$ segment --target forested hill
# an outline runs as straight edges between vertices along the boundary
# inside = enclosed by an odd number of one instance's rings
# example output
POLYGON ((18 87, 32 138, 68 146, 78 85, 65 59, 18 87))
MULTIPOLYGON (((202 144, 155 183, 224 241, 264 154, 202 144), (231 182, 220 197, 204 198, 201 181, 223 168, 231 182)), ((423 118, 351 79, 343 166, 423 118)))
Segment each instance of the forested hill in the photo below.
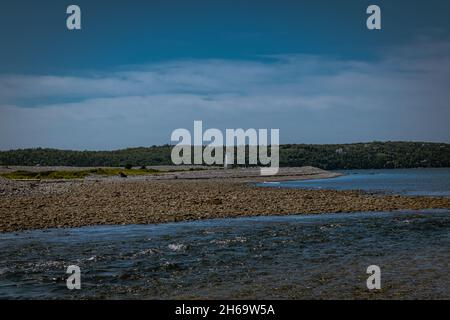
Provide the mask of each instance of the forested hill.
MULTIPOLYGON (((438 143, 406 142, 373 142, 369 143, 315 145, 297 144, 286 144, 280 146, 280 166, 313 166, 325 169, 353 169, 386 168, 440 167, 450 167, 450 144, 438 143)), ((150 165, 170 165, 171 146, 166 145, 144 148, 134 148, 112 151, 75 151, 37 148, 6 151, 0 151, 0 165, 57 166, 85 166, 89 167, 110 166, 115 167, 129 165, 137 166, 150 165)))

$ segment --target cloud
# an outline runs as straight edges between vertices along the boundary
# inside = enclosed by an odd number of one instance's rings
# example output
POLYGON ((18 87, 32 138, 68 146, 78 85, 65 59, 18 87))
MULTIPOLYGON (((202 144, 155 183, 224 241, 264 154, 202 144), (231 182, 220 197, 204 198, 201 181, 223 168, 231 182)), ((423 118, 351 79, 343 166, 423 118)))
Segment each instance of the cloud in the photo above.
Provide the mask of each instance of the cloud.
POLYGON ((351 60, 328 56, 288 55, 261 57, 251 61, 221 60, 181 60, 141 66, 123 67, 117 70, 75 75, 0 75, 0 149, 39 146, 78 149, 109 149, 122 147, 168 143, 172 130, 181 127, 191 128, 194 120, 203 120, 206 127, 229 128, 279 128, 281 142, 333 143, 375 140, 422 140, 450 142, 449 119, 450 42, 436 42, 421 40, 413 44, 390 49, 373 60, 351 60))

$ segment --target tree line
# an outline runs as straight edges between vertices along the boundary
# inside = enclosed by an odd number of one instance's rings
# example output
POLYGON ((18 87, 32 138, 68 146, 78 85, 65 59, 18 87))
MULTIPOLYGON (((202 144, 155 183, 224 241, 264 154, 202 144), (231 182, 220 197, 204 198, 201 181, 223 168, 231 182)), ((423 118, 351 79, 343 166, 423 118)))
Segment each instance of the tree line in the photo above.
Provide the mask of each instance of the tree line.
MULTIPOLYGON (((372 142, 368 143, 310 145, 308 144, 288 144, 280 145, 280 166, 312 166, 330 170, 341 169, 369 169, 392 168, 437 167, 450 167, 450 144, 421 142, 372 142)), ((171 151, 173 147, 168 145, 132 148, 110 151, 81 151, 40 148, 0 151, 0 165, 43 166, 112 167, 137 166, 171 165, 171 151)))

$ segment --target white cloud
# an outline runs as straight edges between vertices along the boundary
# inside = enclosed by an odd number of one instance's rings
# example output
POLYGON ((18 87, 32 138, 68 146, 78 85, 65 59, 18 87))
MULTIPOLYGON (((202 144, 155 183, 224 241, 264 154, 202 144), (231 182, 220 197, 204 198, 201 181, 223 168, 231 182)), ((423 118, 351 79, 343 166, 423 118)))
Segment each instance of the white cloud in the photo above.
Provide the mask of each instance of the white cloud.
POLYGON ((193 120, 203 120, 207 127, 230 128, 243 127, 280 128, 281 142, 304 142, 319 143, 373 140, 423 140, 450 141, 450 132, 447 124, 450 114, 448 84, 450 77, 450 42, 421 41, 407 47, 393 48, 374 61, 359 61, 320 56, 288 55, 261 58, 257 61, 195 60, 176 61, 133 67, 123 70, 73 76, 45 75, 0 75, 0 149, 37 146, 82 149, 105 149, 167 143, 172 130, 181 127, 191 127, 193 120))

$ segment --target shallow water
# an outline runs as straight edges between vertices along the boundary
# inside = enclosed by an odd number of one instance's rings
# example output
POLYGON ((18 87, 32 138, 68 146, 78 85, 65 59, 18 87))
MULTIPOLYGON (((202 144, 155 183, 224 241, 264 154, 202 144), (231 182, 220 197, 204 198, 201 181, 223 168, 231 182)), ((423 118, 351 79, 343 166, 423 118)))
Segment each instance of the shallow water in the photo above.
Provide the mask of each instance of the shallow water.
MULTIPOLYGON (((315 189, 352 190, 356 189, 371 192, 393 193, 397 194, 408 195, 443 196, 450 196, 450 168, 434 168, 430 169, 397 169, 375 170, 351 170, 339 171, 346 175, 335 178, 315 180, 291 181, 276 183, 275 186, 296 188, 315 189)), ((261 184, 266 185, 274 186, 274 184, 261 184)))
POLYGON ((240 218, 141 226, 102 226, 0 234, 0 298, 139 298, 317 298, 397 298, 450 299, 450 210, 432 210, 418 212, 336 214, 301 216, 240 218), (65 283, 65 269, 72 264, 80 265, 82 274, 82 290, 67 290, 65 283), (382 291, 370 292, 366 287, 366 267, 374 264, 380 266, 382 274, 382 291))

